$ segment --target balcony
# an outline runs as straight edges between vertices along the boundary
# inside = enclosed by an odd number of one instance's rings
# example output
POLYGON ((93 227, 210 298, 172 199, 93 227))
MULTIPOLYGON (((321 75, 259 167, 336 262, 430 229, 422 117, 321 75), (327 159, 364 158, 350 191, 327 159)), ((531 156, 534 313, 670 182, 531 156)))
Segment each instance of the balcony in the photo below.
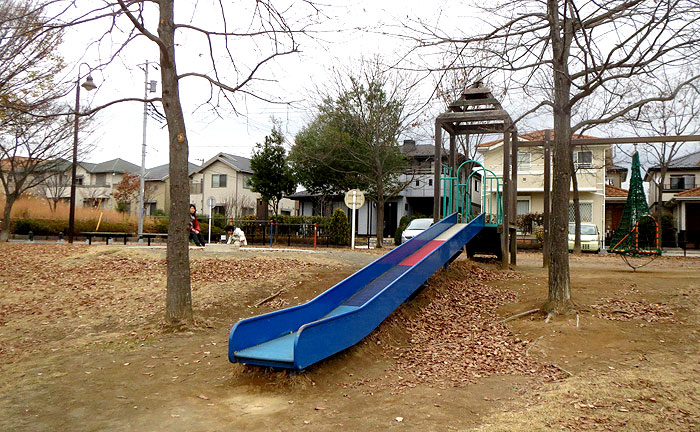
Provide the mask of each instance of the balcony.
POLYGON ((665 183, 663 189, 664 192, 678 192, 695 188, 698 186, 694 180, 690 180, 686 179, 683 181, 676 181, 669 183, 665 183))

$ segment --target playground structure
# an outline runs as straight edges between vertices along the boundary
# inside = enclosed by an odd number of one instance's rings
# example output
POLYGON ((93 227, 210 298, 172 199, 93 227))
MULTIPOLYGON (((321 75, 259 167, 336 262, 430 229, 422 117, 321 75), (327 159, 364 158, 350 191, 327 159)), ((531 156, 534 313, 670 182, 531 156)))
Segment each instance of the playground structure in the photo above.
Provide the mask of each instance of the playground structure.
POLYGON ((618 227, 613 237, 610 252, 619 254, 626 263, 634 270, 648 264, 661 254, 659 239, 659 229, 658 222, 650 213, 644 193, 640 169, 639 154, 635 151, 633 155, 630 180, 630 187, 625 207, 618 227), (644 261, 639 263, 633 262, 630 258, 648 258, 644 261))
MULTIPOLYGON (((476 239, 468 253, 484 252, 497 254, 503 267, 517 263, 516 234, 516 211, 517 181, 517 164, 511 161, 517 161, 518 138, 517 129, 508 113, 490 91, 481 81, 476 81, 473 85, 462 92, 461 96, 450 104, 447 112, 438 115, 435 121, 435 142, 434 199, 433 217, 436 221, 448 214, 455 212, 460 213, 468 220, 472 211, 471 206, 467 209, 465 200, 470 199, 468 186, 473 175, 472 169, 477 163, 484 180, 483 197, 491 202, 489 211, 496 209, 496 213, 486 213, 487 229, 476 239), (467 161, 457 167, 456 137, 462 135, 467 137, 471 134, 503 134, 504 142, 502 175, 498 176, 475 161, 467 161), (442 133, 444 129, 449 135, 449 150, 448 163, 446 168, 436 161, 442 161, 442 133), (491 193, 486 194, 488 180, 491 193), (443 195, 442 206, 438 198, 443 195)), ((486 207, 486 201, 482 201, 482 206, 486 207)))

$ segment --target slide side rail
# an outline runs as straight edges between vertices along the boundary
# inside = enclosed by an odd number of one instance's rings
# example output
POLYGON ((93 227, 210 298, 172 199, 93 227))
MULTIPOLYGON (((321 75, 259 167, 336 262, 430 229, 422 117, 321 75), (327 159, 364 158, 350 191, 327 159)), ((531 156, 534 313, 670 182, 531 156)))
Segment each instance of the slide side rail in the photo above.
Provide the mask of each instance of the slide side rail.
POLYGON ((303 304, 261 315, 241 320, 233 326, 229 336, 229 360, 234 361, 233 352, 248 348, 298 330, 302 325, 319 319, 328 313, 372 280, 385 272, 422 247, 457 222, 457 214, 452 214, 429 228, 411 240, 389 252, 313 299, 303 304))
POLYGON ((431 276, 449 261, 468 242, 485 226, 483 213, 472 221, 463 229, 429 254, 358 309, 303 325, 296 336, 294 351, 294 368, 301 369, 351 346, 359 342, 380 324, 431 276))

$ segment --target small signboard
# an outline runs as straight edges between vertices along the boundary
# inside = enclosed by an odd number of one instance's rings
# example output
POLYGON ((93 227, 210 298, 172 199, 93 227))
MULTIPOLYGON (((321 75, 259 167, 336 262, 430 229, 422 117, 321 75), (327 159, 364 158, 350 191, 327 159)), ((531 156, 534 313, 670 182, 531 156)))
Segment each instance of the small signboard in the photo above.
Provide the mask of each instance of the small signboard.
POLYGON ((365 202, 365 198, 363 192, 357 189, 352 189, 345 193, 344 201, 347 207, 351 209, 356 210, 362 207, 365 202))

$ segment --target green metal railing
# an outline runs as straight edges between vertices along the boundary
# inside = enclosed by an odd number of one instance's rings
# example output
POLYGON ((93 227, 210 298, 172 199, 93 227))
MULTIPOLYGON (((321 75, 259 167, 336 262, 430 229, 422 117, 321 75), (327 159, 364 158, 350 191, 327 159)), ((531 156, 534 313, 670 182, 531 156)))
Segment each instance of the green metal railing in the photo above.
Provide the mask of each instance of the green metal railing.
POLYGON ((442 175, 441 179, 443 186, 442 209, 442 218, 452 213, 454 207, 452 203, 456 203, 456 211, 460 214, 462 222, 469 222, 480 214, 485 212, 485 226, 497 226, 501 224, 503 219, 502 208, 502 196, 503 190, 502 177, 498 176, 492 171, 484 167, 479 161, 469 160, 462 163, 455 172, 452 168, 444 164, 442 166, 442 175), (472 176, 479 172, 482 178, 481 189, 481 213, 477 213, 473 210, 472 187, 472 176), (471 169, 467 176, 463 169, 471 169), (465 183, 461 183, 460 179, 466 177, 465 183))

